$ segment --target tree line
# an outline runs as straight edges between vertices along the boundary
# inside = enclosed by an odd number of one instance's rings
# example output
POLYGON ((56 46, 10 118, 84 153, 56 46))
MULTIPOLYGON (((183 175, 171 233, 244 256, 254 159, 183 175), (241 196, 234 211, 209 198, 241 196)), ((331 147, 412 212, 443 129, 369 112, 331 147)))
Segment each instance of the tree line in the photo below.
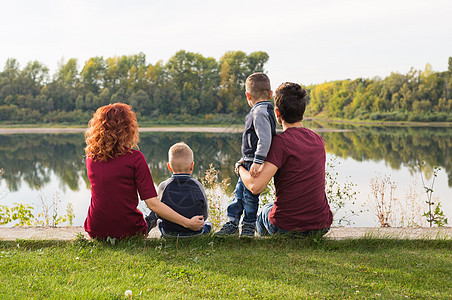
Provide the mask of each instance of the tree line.
MULTIPOLYGON (((72 123, 85 124, 99 106, 116 102, 125 102, 132 105, 140 120, 163 124, 172 122, 201 123, 242 122, 242 118, 249 108, 244 98, 244 84, 247 76, 254 72, 265 72, 264 67, 270 56, 265 52, 259 51, 248 54, 241 51, 227 51, 218 61, 211 57, 205 57, 200 54, 180 50, 166 62, 160 61, 154 64, 147 63, 144 53, 106 58, 93 56, 80 68, 78 60, 74 58, 60 62, 55 74, 50 76, 48 67, 37 61, 31 61, 22 69, 16 59, 8 59, 0 76, 0 120, 3 124, 14 123, 72 123)), ((450 57, 448 72, 434 72, 428 63, 424 71, 411 70, 406 74, 393 73, 385 78, 341 80, 306 86, 309 92, 309 101, 306 116, 334 118, 413 121, 452 121, 452 57, 450 57)))
POLYGON ((259 51, 248 54, 241 51, 228 51, 218 61, 211 57, 205 57, 200 54, 180 50, 165 63, 159 61, 154 64, 148 64, 143 53, 133 55, 107 58, 93 57, 86 61, 80 72, 78 60, 73 58, 66 62, 61 61, 55 74, 50 78, 48 67, 37 61, 29 62, 22 70, 16 59, 8 59, 3 70, 0 74, 0 121, 33 123, 40 122, 55 122, 84 123, 88 121, 94 110, 103 105, 116 102, 125 102, 131 105, 139 117, 151 120, 169 121, 173 120, 188 121, 197 116, 207 120, 213 120, 216 115, 236 116, 245 114, 248 109, 244 96, 244 83, 248 75, 255 72, 263 72, 265 63, 270 59, 267 53, 259 51))
POLYGON ((393 73, 385 78, 342 80, 313 85, 307 87, 310 91, 310 97, 307 114, 316 116, 352 119, 373 120, 414 121, 452 121, 452 65, 452 57, 449 57, 448 71, 442 72, 433 72, 431 65, 427 64, 423 72, 412 68, 407 74, 393 73))

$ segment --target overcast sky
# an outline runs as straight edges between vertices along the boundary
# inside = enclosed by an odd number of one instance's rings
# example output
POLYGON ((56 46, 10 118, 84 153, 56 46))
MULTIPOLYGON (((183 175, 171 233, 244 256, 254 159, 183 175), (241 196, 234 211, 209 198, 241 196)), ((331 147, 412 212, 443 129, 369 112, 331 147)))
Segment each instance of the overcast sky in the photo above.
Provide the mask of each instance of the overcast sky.
POLYGON ((270 57, 266 70, 275 89, 284 80, 307 84, 342 79, 384 77, 392 72, 407 73, 411 67, 422 70, 429 62, 435 71, 447 71, 448 59, 452 54, 452 1, 384 0, 375 1, 355 0, 342 1, 322 0, 303 1, 231 0, 224 1, 178 0, 165 1, 141 0, 120 1, 116 0, 54 0, 27 1, 21 0, 0 1, 0 67, 2 71, 7 58, 16 58, 22 67, 32 60, 37 60, 49 67, 52 75, 61 59, 78 58, 80 69, 86 60, 95 56, 107 57, 145 53, 148 62, 153 64, 159 60, 165 62, 180 49, 219 59, 226 51, 241 50, 248 54, 254 51, 266 51, 270 57))

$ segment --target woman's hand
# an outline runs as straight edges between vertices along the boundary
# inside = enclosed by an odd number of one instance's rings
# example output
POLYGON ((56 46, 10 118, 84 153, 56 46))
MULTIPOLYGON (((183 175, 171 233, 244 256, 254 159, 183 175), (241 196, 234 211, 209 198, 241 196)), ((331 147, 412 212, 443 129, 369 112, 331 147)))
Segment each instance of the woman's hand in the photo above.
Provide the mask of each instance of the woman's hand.
POLYGON ((191 230, 196 231, 198 231, 202 229, 204 225, 204 217, 202 216, 195 216, 190 219, 189 220, 186 227, 191 230))

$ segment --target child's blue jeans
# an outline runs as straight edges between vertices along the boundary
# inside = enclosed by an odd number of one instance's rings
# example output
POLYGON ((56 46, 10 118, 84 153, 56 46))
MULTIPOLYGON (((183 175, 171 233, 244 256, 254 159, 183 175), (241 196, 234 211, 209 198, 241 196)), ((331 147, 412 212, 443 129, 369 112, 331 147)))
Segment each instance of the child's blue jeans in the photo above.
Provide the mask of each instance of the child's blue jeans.
POLYGON ((234 191, 234 198, 227 208, 227 215, 230 221, 236 225, 238 225, 243 214, 242 224, 249 224, 253 225, 256 223, 258 207, 259 203, 259 194, 255 195, 250 192, 245 186, 240 177, 234 191))

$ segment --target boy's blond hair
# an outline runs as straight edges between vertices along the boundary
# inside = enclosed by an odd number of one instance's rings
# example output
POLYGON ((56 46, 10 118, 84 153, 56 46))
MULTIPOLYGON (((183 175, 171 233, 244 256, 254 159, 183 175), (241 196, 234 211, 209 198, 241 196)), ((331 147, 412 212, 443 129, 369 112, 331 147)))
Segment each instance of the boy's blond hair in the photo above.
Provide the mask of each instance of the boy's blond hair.
POLYGON ((170 147, 169 152, 168 150, 169 163, 174 172, 179 173, 185 172, 189 172, 194 159, 193 151, 188 145, 183 142, 179 142, 170 147))
POLYGON ((253 73, 247 78, 245 83, 246 89, 246 90, 251 96, 254 100, 266 100, 270 99, 271 95, 271 85, 268 76, 263 73, 253 73))

